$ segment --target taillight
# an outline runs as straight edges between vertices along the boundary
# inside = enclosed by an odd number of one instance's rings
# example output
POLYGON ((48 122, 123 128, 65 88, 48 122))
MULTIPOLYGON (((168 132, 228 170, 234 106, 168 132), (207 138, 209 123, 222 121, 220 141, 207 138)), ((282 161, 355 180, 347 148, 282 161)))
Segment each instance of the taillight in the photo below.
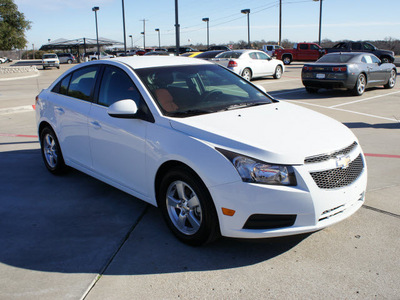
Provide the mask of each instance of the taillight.
POLYGON ((335 72, 343 72, 347 71, 347 67, 334 67, 331 69, 335 72))
POLYGON ((228 67, 237 67, 238 65, 236 61, 232 60, 230 60, 228 64, 228 67))
POLYGON ((305 66, 302 68, 306 71, 311 71, 313 68, 309 66, 305 66))

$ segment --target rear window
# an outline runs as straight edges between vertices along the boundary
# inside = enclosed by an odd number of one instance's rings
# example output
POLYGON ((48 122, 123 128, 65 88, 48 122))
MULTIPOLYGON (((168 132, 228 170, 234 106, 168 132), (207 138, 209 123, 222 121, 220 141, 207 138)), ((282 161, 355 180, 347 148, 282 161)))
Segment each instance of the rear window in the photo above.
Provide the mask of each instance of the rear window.
POLYGON ((225 52, 218 55, 217 56, 216 58, 239 58, 242 54, 241 52, 229 51, 230 52, 225 52))
POLYGON ((329 63, 346 63, 350 61, 350 60, 356 56, 349 54, 337 54, 329 55, 329 54, 322 57, 318 60, 318 62, 329 63))

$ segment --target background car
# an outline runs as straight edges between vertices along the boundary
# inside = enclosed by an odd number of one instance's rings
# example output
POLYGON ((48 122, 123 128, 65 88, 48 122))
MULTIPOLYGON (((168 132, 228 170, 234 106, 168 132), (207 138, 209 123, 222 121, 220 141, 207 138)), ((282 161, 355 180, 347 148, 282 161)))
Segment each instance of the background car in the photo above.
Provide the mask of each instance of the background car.
POLYGON ((278 49, 283 49, 283 47, 279 45, 263 45, 262 50, 267 53, 271 57, 275 55, 275 50, 278 49))
POLYGON ((396 66, 390 63, 382 63, 375 55, 368 53, 331 53, 324 56, 314 63, 309 63, 304 65, 302 71, 302 82, 308 92, 315 93, 321 88, 333 89, 334 88, 345 88, 351 90, 356 95, 362 95, 366 88, 382 85, 389 90, 395 86, 397 73, 396 66))
POLYGON ((167 56, 172 55, 169 52, 165 51, 150 51, 152 52, 148 52, 143 55, 145 56, 167 56))
POLYGON ((157 56, 153 57, 127 57, 83 63, 68 70, 46 89, 42 90, 36 99, 36 118, 43 162, 50 173, 61 174, 69 166, 77 169, 160 208, 167 225, 179 240, 192 245, 199 245, 215 240, 221 234, 229 237, 260 238, 290 235, 315 231, 334 224, 352 215, 363 205, 367 178, 365 159, 358 141, 350 129, 339 122, 302 107, 273 99, 260 88, 236 74, 219 65, 199 59, 157 56))
POLYGON ((280 79, 284 71, 284 66, 283 62, 279 60, 273 59, 264 52, 257 50, 235 50, 224 52, 216 56, 216 58, 211 60, 229 69, 242 76, 249 81, 254 78, 258 78, 268 76, 272 76, 276 79, 280 79))
POLYGON ((55 67, 59 69, 60 67, 60 62, 57 55, 54 53, 46 53, 48 54, 43 54, 42 59, 42 63, 44 71, 47 68, 55 67))
POLYGON ((180 55, 180 56, 187 57, 196 57, 200 54, 204 52, 200 52, 198 51, 196 52, 187 52, 180 55))
POLYGON ((70 53, 57 53, 58 58, 61 64, 62 63, 66 63, 71 64, 75 62, 76 61, 75 56, 70 53))
MULTIPOLYGON (((189 52, 198 52, 198 50, 196 49, 194 49, 190 47, 180 47, 179 50, 179 54, 181 54, 189 52)), ((175 47, 171 47, 166 50, 170 53, 174 53, 176 52, 176 48, 175 47)))
POLYGON ((211 60, 211 59, 216 57, 219 54, 226 51, 227 50, 211 50, 209 51, 203 52, 197 55, 196 54, 196 58, 198 58, 206 60, 211 60))

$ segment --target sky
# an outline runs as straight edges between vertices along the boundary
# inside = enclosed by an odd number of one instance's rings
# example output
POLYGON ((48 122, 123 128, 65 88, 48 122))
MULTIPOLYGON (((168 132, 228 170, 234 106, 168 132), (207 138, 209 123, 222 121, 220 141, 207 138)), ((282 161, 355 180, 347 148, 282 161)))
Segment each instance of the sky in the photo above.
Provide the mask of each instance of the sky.
MULTIPOLYGON (((201 18, 209 18, 210 44, 227 44, 241 40, 247 41, 247 16, 241 13, 241 9, 250 9, 250 40, 279 41, 279 0, 178 0, 180 32, 180 45, 207 44, 207 35, 206 24, 201 18)), ((95 15, 91 8, 97 6, 101 9, 97 12, 99 36, 123 42, 122 0, 13 0, 20 10, 31 23, 32 28, 25 33, 28 43, 28 49, 37 48, 51 40, 59 39, 96 38, 95 15)), ((322 0, 322 28, 321 39, 340 40, 382 40, 387 38, 400 39, 400 0, 322 0)), ((155 29, 160 28, 161 46, 173 46, 175 42, 175 0, 124 0, 125 8, 126 36, 127 47, 143 47, 143 27, 145 23, 146 47, 158 46, 158 34, 155 29)), ((318 41, 320 8, 320 2, 313 0, 282 0, 282 40, 287 39, 293 42, 311 42, 318 41)))

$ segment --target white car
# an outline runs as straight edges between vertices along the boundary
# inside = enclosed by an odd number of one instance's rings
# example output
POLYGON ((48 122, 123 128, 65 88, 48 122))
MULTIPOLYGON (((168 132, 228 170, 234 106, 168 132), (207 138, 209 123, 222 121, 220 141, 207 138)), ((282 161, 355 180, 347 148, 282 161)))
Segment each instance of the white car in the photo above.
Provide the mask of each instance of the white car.
POLYGON ((99 56, 97 52, 93 52, 95 53, 91 53, 88 55, 88 59, 89 61, 101 59, 107 59, 116 57, 114 55, 110 55, 104 52, 100 52, 100 54, 99 56))
POLYGON ((363 153, 356 137, 346 126, 319 113, 291 104, 273 99, 260 88, 225 68, 207 61, 180 57, 145 56, 141 57, 127 57, 85 63, 71 68, 36 97, 36 118, 43 160, 49 171, 57 174, 65 171, 68 166, 75 168, 160 208, 167 224, 174 234, 185 243, 197 245, 212 241, 221 234, 228 237, 259 238, 282 236, 315 231, 343 220, 357 211, 363 205, 367 179, 367 170, 363 153))
POLYGON ((272 76, 276 79, 280 79, 284 71, 284 63, 280 60, 273 59, 264 52, 257 50, 233 50, 224 52, 216 56, 216 58, 211 60, 229 69, 242 76, 249 81, 254 78, 258 78, 268 76, 272 76))
POLYGON ((47 54, 43 54, 42 61, 43 70, 44 69, 54 67, 58 68, 59 70, 60 66, 60 62, 57 55, 53 53, 49 53, 47 54))

